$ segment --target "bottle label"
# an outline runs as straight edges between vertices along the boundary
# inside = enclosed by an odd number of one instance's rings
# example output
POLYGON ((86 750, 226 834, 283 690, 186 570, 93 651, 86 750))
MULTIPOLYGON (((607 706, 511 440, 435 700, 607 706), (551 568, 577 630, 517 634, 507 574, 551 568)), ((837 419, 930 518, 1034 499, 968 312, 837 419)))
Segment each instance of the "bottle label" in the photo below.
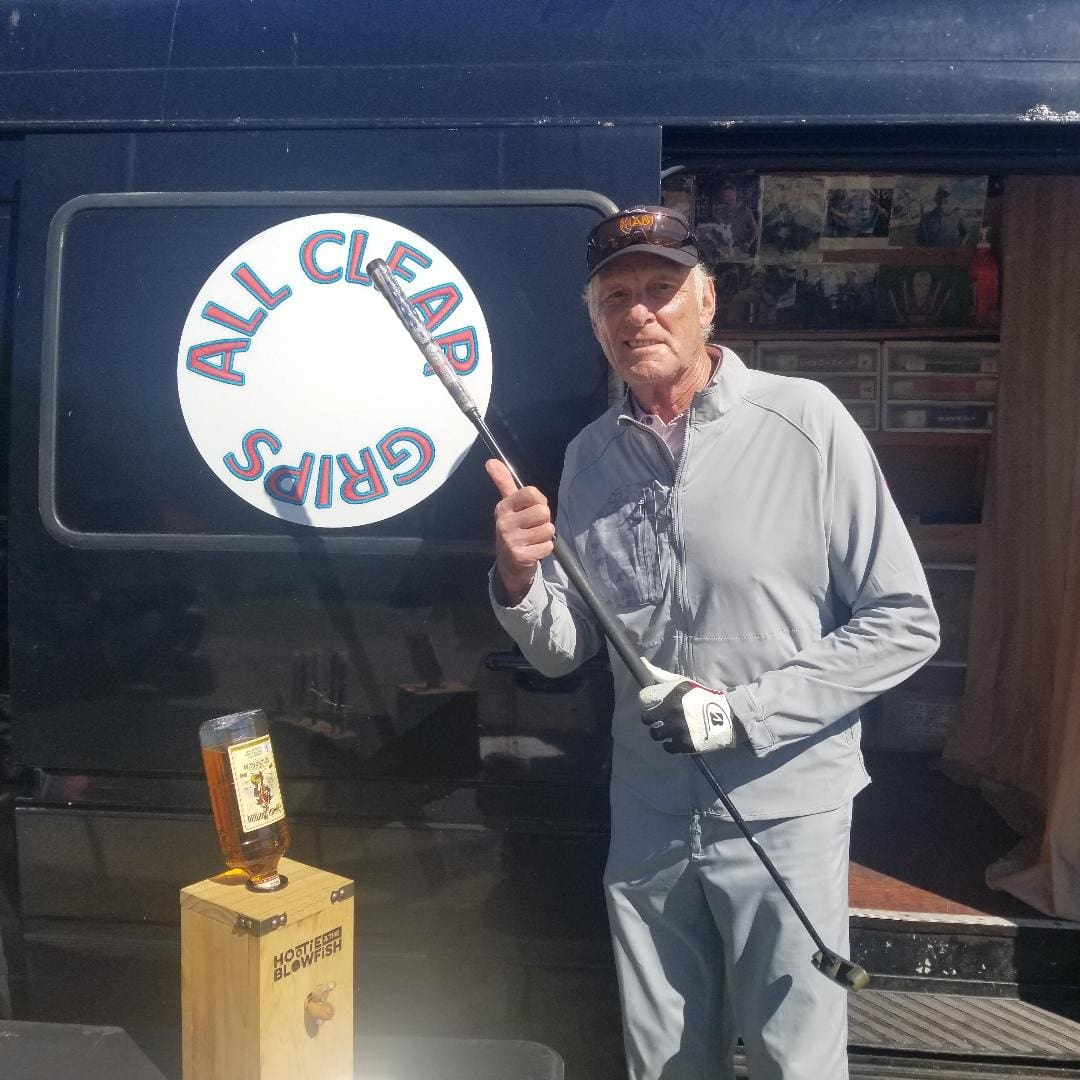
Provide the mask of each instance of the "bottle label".
POLYGON ((242 830, 246 833, 272 824, 284 818, 285 814, 270 738, 266 735, 232 745, 228 750, 242 830))

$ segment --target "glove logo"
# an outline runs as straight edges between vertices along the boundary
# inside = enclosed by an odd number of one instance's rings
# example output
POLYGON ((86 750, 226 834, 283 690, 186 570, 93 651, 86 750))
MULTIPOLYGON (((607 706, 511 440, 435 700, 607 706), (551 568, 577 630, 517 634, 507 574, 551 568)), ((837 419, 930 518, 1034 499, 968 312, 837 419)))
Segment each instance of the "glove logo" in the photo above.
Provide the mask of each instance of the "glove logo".
POLYGON ((712 734, 714 728, 718 728, 725 732, 727 728, 727 717, 725 711, 718 702, 714 700, 710 700, 705 704, 706 734, 706 740, 712 734))
POLYGON ((177 375, 179 401, 190 435, 208 467, 234 493, 262 512, 296 523, 332 529, 370 524, 401 514, 433 494, 449 479, 477 436, 467 418, 446 407, 445 392, 363 269, 372 258, 381 257, 405 290, 412 307, 484 413, 490 396, 492 376, 490 340, 479 301, 459 269, 427 239, 391 221, 360 214, 324 213, 281 222, 245 240, 210 275, 192 303, 178 346, 177 375))

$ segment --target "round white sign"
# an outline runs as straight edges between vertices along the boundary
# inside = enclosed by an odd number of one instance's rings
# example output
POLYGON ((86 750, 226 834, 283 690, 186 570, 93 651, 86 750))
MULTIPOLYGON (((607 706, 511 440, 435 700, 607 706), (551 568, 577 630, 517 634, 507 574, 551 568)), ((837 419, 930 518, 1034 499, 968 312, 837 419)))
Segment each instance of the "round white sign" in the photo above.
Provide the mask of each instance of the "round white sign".
POLYGON ((392 222, 361 214, 325 213, 286 221, 250 238, 217 267, 197 295, 186 320, 179 345, 177 374, 180 405, 191 437, 207 465, 232 491, 256 508, 282 519, 319 527, 347 527, 377 522, 409 509, 436 491, 459 465, 477 434, 457 408, 384 298, 378 294, 364 269, 373 258, 382 258, 484 413, 491 393, 491 349, 485 320, 475 294, 453 263, 426 239, 392 222))

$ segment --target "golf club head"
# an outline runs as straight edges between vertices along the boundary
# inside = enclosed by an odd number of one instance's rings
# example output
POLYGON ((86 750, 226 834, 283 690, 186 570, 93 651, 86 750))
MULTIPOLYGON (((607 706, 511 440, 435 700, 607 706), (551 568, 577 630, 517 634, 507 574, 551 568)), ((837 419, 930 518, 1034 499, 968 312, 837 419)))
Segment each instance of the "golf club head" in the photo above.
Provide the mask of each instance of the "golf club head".
POLYGON ((828 978, 850 992, 856 992, 865 988, 870 982, 870 975, 864 968, 852 961, 843 958, 831 951, 818 950, 812 957, 812 965, 828 978))

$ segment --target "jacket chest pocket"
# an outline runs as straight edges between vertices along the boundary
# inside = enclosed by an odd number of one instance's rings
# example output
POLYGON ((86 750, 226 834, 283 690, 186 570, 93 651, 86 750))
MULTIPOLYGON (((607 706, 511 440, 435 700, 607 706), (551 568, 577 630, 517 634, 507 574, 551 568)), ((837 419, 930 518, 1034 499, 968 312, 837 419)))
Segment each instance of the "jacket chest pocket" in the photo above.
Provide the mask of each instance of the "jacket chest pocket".
POLYGON ((617 607, 624 610, 657 603, 663 595, 666 576, 666 561, 663 556, 668 544, 667 535, 670 522, 670 494, 654 484, 643 488, 627 488, 614 491, 604 503, 595 521, 588 530, 585 547, 586 561, 598 589, 607 594, 617 607))

